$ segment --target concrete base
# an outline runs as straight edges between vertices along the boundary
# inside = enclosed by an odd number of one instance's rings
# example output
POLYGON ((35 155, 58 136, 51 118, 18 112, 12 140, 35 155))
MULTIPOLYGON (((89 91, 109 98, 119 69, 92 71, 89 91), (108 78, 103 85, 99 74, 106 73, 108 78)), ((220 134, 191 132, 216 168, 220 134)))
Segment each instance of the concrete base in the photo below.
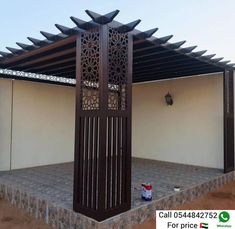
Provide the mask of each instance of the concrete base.
POLYGON ((234 172, 223 174, 220 170, 179 164, 139 159, 133 159, 132 186, 132 209, 126 212, 106 220, 102 222, 98 222, 81 214, 73 212, 72 207, 72 183, 73 177, 72 175, 73 167, 72 163, 38 167, 27 169, 15 170, 11 172, 0 172, 0 197, 6 199, 14 205, 23 209, 35 218, 42 219, 47 223, 56 228, 103 228, 129 228, 134 225, 155 217, 155 209, 169 209, 176 206, 190 201, 218 188, 231 181, 235 178, 234 172), (141 182, 151 181, 154 188, 153 201, 149 202, 142 201, 140 197, 140 189, 141 182), (174 192, 173 186, 178 184, 181 188, 181 192, 174 192))

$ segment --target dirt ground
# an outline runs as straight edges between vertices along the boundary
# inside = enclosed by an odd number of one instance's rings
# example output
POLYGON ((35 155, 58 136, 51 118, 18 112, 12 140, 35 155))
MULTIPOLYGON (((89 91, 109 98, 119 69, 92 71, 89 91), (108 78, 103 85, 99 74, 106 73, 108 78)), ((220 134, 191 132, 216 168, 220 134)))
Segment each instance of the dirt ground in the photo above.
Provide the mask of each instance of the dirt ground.
MULTIPOLYGON (((185 204, 171 210, 234 210, 235 208, 235 182, 232 182, 213 192, 209 193, 205 196, 201 198, 197 199, 191 203, 185 204)), ((133 229, 154 229, 156 228, 155 223, 156 223, 154 219, 152 219, 142 224, 134 226, 133 229)))
POLYGON ((34 219, 24 212, 15 207, 11 206, 7 201, 1 200, 0 201, 0 229, 51 229, 51 227, 50 227, 43 222, 44 221, 34 219))

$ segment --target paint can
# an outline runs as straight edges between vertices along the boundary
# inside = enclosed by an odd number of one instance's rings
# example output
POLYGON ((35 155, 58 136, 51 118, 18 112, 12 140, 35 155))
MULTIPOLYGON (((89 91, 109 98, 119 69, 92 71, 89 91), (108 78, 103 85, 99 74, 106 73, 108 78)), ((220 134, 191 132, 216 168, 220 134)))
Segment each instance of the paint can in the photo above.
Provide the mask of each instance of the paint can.
POLYGON ((149 183, 142 183, 141 188, 141 198, 146 201, 151 201, 152 199, 152 185, 149 183))

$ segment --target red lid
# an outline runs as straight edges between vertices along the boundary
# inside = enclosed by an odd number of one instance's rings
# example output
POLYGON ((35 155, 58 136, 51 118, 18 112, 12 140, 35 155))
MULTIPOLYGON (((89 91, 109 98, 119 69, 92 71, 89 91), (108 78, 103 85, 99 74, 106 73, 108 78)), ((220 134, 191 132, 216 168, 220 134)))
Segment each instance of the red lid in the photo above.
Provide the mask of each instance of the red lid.
POLYGON ((142 184, 143 187, 147 190, 152 190, 152 185, 146 184, 142 184))

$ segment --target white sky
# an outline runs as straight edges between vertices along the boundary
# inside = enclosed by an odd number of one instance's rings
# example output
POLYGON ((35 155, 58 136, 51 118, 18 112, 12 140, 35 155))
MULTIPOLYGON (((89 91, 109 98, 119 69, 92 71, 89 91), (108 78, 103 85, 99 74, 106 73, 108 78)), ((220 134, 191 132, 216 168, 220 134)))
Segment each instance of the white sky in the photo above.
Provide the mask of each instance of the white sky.
POLYGON ((154 35, 158 37, 173 34, 174 36, 171 42, 183 40, 187 41, 184 46, 199 45, 196 51, 204 49, 208 50, 207 54, 217 53, 217 57, 225 57, 225 60, 231 60, 235 63, 235 0, 147 0, 143 1, 133 0, 111 0, 107 1, 97 0, 23 0, 2 0, 0 3, 0 50, 5 51, 5 46, 17 47, 16 42, 31 43, 25 38, 29 36, 40 39, 44 38, 38 33, 41 30, 53 33, 59 32, 54 26, 55 22, 66 26, 75 26, 68 17, 74 16, 84 20, 90 20, 84 11, 87 9, 103 14, 107 13, 116 9, 120 10, 119 15, 115 19, 126 24, 137 19, 143 20, 136 28, 144 31, 158 26, 159 30, 154 35))

